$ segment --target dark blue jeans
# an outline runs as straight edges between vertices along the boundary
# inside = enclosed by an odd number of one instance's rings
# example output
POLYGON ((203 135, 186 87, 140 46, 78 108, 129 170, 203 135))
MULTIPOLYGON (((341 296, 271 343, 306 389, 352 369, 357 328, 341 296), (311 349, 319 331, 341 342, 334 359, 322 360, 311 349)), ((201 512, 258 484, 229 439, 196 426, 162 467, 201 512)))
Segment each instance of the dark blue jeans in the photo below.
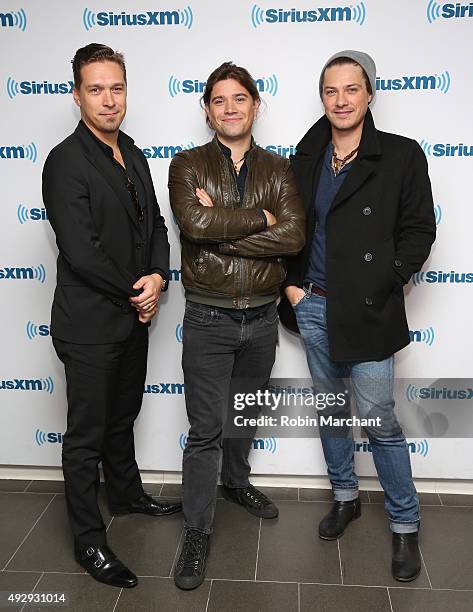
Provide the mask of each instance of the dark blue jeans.
MULTIPOLYGON (((188 301, 186 305, 183 328, 183 354, 182 359, 185 387, 186 406, 190 427, 183 456, 183 509, 186 527, 198 529, 211 534, 216 501, 216 490, 221 452, 223 446, 222 472, 221 476, 223 484, 232 488, 244 488, 249 484, 248 477, 251 470, 248 459, 256 427, 248 427, 239 432, 239 437, 228 437, 223 435, 225 421, 232 408, 229 403, 235 392, 254 393, 267 385, 274 362, 278 333, 278 320, 276 304, 272 303, 254 318, 247 318, 244 312, 240 321, 233 319, 221 309, 188 301)), ((257 416, 257 410, 244 416, 257 416)))
MULTIPOLYGON (((359 362, 333 362, 329 355, 325 297, 307 293, 294 307, 298 325, 307 351, 307 360, 316 391, 322 393, 343 393, 347 387, 346 380, 350 380, 360 418, 379 418, 380 426, 364 427, 369 438, 375 464, 380 482, 385 492, 385 507, 389 517, 391 530, 398 533, 416 532, 419 525, 419 503, 412 477, 409 453, 406 441, 394 412, 393 384, 394 380, 394 356, 381 361, 359 362)), ((358 495, 358 480, 354 470, 354 448, 351 428, 344 431, 320 427, 322 445, 335 500, 346 501, 355 499, 358 495)), ((344 406, 329 410, 332 416, 342 418, 350 417, 349 401, 344 406)))

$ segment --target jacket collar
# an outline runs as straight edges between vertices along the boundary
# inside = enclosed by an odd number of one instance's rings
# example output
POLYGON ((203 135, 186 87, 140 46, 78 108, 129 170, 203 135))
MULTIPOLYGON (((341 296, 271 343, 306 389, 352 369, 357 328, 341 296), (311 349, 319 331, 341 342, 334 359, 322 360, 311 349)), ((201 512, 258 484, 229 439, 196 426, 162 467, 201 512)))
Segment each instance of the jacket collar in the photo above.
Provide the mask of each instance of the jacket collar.
MULTIPOLYGON (((112 166, 112 162, 106 156, 113 157, 113 151, 111 147, 99 140, 81 120, 76 128, 75 133, 79 139, 83 146, 85 156, 104 178, 111 187, 119 200, 125 208, 132 222, 139 231, 141 230, 134 205, 128 192, 125 186, 125 181, 122 182, 117 179, 117 175, 112 166)), ((133 155, 133 149, 134 143, 133 139, 124 133, 119 131, 118 141, 120 148, 125 147, 130 150, 130 156, 133 155)), ((147 180, 142 174, 141 168, 135 166, 144 185, 147 186, 147 180)))
MULTIPOLYGON (((308 156, 319 158, 326 148, 328 143, 331 139, 331 126, 326 116, 324 114, 309 130, 297 146, 296 154, 310 155, 308 156)), ((368 108, 364 121, 361 139, 357 158, 360 160, 381 155, 381 148, 377 132, 372 115, 371 110, 368 108)))

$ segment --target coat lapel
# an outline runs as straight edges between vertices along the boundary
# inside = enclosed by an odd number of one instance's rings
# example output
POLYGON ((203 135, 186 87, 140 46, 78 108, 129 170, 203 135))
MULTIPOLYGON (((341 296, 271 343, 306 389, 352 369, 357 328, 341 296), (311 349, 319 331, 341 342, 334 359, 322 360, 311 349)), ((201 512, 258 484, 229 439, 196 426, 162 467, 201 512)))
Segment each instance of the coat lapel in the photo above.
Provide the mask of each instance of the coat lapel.
MULTIPOLYGON (((313 125, 297 146, 297 152, 291 159, 299 189, 304 201, 307 210, 312 207, 316 188, 318 180, 317 171, 318 164, 331 138, 331 129, 329 121, 324 115, 313 125)), ((331 210, 348 198, 360 188, 374 171, 381 152, 380 145, 370 108, 368 109, 364 122, 362 136, 360 143, 358 155, 352 167, 332 204, 331 210)))
POLYGON ((358 154, 346 178, 332 203, 331 210, 335 208, 361 188, 375 170, 381 155, 381 149, 371 112, 368 108, 365 118, 358 154))
POLYGON ((125 183, 119 180, 116 175, 109 160, 106 157, 91 140, 92 136, 83 133, 85 129, 80 123, 76 131, 82 143, 85 145, 84 155, 93 166, 97 169, 113 190, 119 201, 125 208, 134 226, 140 231, 140 227, 134 204, 126 188, 125 183))

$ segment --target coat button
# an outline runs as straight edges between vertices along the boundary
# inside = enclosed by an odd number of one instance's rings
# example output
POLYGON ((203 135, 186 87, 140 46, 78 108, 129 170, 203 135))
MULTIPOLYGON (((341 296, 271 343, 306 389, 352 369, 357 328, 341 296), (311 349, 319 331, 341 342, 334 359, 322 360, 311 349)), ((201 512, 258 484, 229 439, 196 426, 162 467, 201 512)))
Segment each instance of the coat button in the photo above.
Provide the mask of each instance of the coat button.
POLYGON ((365 300, 365 304, 369 306, 371 306, 373 303, 373 299, 369 297, 366 297, 365 300))
POLYGON ((370 207, 368 206, 367 206, 363 208, 363 214, 366 216, 370 215, 371 213, 372 212, 370 207))
POLYGON ((201 264, 205 261, 204 260, 203 257, 199 257, 198 259, 198 263, 201 264))
POLYGON ((369 252, 367 252, 366 254, 365 252, 364 259, 367 263, 368 262, 372 261, 373 257, 373 255, 369 252))
POLYGON ((401 260, 397 259, 395 259, 394 262, 395 267, 402 267, 402 265, 403 265, 401 260))

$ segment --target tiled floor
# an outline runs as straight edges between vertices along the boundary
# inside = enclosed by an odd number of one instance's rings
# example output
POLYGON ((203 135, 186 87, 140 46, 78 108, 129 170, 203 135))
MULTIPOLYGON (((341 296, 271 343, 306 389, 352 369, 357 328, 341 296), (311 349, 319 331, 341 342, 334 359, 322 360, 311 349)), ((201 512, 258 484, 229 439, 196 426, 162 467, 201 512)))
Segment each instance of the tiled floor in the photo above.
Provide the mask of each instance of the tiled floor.
MULTIPOLYGON (((7 593, 66 593, 67 606, 40 606, 38 610, 149 612, 304 612, 309 611, 332 612, 471 612, 473 608, 473 496, 421 494, 422 514, 421 547, 424 562, 421 574, 415 582, 402 585, 390 577, 390 536, 383 506, 383 493, 362 491, 362 517, 353 523, 339 542, 324 542, 317 537, 317 524, 330 507, 330 492, 324 490, 275 488, 263 490, 279 503, 280 517, 271 521, 259 520, 237 506, 219 498, 206 582, 193 592, 181 592, 173 585, 172 572, 182 534, 182 515, 159 518, 136 515, 112 518, 102 495, 100 502, 108 529, 109 545, 140 578, 139 587, 129 590, 121 590, 99 584, 89 577, 73 559, 71 538, 65 512, 63 486, 61 482, 0 480, 0 604, 4 606, 7 593)), ((177 497, 181 494, 179 485, 146 485, 146 489, 155 496, 177 497)))

